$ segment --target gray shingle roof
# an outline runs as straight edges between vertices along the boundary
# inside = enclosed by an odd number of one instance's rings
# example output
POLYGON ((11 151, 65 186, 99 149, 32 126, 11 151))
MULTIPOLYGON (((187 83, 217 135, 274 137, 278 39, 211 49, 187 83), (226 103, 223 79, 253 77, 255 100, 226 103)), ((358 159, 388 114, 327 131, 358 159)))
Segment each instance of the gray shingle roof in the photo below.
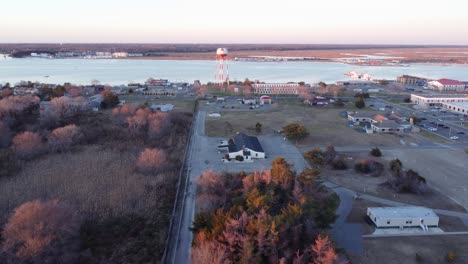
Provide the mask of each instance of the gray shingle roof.
POLYGON ((238 133, 234 138, 234 144, 228 146, 229 152, 236 152, 242 150, 244 147, 257 152, 264 152, 263 148, 259 142, 257 137, 253 136, 249 136, 243 133, 238 133))

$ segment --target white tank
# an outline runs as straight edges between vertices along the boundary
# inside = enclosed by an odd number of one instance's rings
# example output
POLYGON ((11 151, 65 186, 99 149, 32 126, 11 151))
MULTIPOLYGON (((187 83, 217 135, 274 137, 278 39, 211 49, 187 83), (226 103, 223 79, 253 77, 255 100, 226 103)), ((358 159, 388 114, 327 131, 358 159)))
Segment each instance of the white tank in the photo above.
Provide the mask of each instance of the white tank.
POLYGON ((228 55, 228 51, 227 48, 218 48, 216 52, 216 55, 221 56, 223 56, 228 55))

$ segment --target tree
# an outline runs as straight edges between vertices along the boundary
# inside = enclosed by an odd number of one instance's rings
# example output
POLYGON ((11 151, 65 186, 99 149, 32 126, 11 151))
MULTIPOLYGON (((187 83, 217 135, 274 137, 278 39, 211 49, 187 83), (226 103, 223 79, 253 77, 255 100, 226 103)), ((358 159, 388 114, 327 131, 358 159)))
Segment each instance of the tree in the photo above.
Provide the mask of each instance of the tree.
POLYGON ((303 154, 305 159, 311 162, 315 165, 323 165, 324 163, 324 153, 318 148, 317 148, 310 151, 307 151, 303 154))
POLYGON ((389 84, 389 81, 387 80, 380 80, 379 83, 381 85, 385 85, 389 84))
POLYGON ((27 202, 16 208, 13 215, 11 216, 2 233, 4 241, 1 249, 12 263, 76 263, 79 256, 80 242, 79 238, 80 220, 77 214, 67 205, 56 200, 46 201, 34 200, 36 201, 27 202))
POLYGON ((11 142, 12 134, 9 127, 4 122, 0 121, 0 149, 9 146, 11 142))
POLYGON ((141 152, 138 158, 137 163, 137 168, 140 172, 149 173, 154 172, 160 170, 164 168, 168 165, 168 161, 165 152, 162 150, 154 148, 153 149, 149 148, 147 148, 142 152, 141 152))
POLYGON ((255 131, 256 129, 257 134, 260 134, 262 130, 262 124, 259 122, 257 122, 255 126, 255 131))
POLYGON ((319 82, 318 85, 322 88, 328 87, 327 86, 327 84, 323 82, 319 82))
POLYGON ((103 100, 101 103, 101 107, 104 108, 112 108, 119 104, 119 97, 115 94, 108 90, 107 90, 102 93, 103 99, 103 100))
POLYGON ((313 251, 315 257, 314 258, 313 264, 334 264, 337 259, 338 261, 338 255, 335 250, 328 236, 325 236, 319 235, 316 240, 314 245, 312 247, 312 253, 313 251))
POLYGON ((39 153, 42 149, 42 141, 41 136, 37 133, 27 131, 16 135, 13 139, 13 149, 15 150, 16 154, 22 157, 30 157, 35 155, 39 153))
POLYGON ((295 140, 297 145, 297 142, 303 139, 307 136, 309 135, 309 133, 305 127, 304 125, 293 123, 283 127, 283 132, 286 136, 287 138, 291 140, 295 140))
POLYGON ((355 105, 357 108, 361 109, 365 107, 365 102, 364 97, 360 96, 356 98, 355 105))
POLYGON ((274 160, 273 160, 271 164, 272 168, 271 171, 272 181, 275 183, 280 185, 285 189, 289 188, 294 180, 294 175, 291 169, 292 166, 283 158, 279 157, 274 160))
POLYGON ((382 154, 379 148, 377 147, 375 148, 373 148, 370 153, 371 155, 375 157, 379 157, 383 155, 382 154))
POLYGON ((61 151, 69 148, 73 145, 77 143, 82 138, 82 134, 79 129, 80 128, 73 124, 62 127, 58 128, 52 131, 48 138, 49 145, 53 150, 57 151, 61 151))

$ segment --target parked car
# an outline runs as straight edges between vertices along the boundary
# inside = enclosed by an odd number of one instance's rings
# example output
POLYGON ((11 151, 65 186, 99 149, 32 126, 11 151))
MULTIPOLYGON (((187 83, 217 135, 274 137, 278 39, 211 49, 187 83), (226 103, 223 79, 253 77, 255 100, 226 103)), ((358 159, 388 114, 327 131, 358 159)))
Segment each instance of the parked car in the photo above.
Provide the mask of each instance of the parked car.
POLYGON ((437 131, 437 128, 431 127, 429 127, 428 130, 433 132, 437 131))
POLYGON ((465 132, 461 131, 459 132, 456 133, 458 134, 465 134, 465 132))
POLYGON ((460 137, 456 136, 451 136, 450 139, 452 140, 456 140, 460 137))

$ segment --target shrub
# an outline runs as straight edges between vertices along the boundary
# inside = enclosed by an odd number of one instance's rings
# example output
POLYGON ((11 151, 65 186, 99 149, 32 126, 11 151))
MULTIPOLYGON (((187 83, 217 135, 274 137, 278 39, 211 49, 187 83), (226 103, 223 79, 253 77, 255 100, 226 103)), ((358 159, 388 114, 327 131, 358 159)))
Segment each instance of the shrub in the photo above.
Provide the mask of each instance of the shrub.
POLYGON ((356 163, 354 168, 356 172, 362 173, 365 174, 370 174, 370 176, 376 177, 380 176, 383 171, 384 167, 383 164, 373 160, 362 160, 357 163, 356 163))
POLYGON ((17 135, 13 138, 13 149, 15 150, 16 154, 22 157, 31 157, 40 153, 42 149, 42 140, 39 134, 37 133, 27 131, 17 135))
POLYGON ((82 134, 79 129, 76 125, 72 124, 73 125, 68 125, 64 127, 58 128, 52 131, 48 138, 48 142, 50 146, 53 150, 61 151, 71 147, 73 145, 77 143, 82 138, 82 134))
POLYGON ((0 151, 0 177, 11 176, 19 169, 16 158, 14 154, 14 152, 9 149, 3 149, 1 150, 0 151))
POLYGON ((456 255, 453 251, 449 251, 446 256, 446 261, 449 263, 451 263, 455 261, 456 255))
POLYGON ((27 202, 16 208, 14 213, 10 218, 3 231, 2 236, 4 240, 3 244, 2 251, 7 253, 7 257, 13 263, 21 262, 30 263, 74 263, 79 255, 79 234, 80 222, 77 214, 64 204, 56 200, 42 202, 35 199, 35 201, 27 202))
POLYGON ((314 165, 323 165, 324 163, 324 156, 323 158, 324 153, 318 148, 315 149, 310 151, 308 151, 303 154, 305 159, 309 161, 310 162, 314 163, 314 165))
POLYGON ((379 148, 375 147, 377 148, 373 148, 370 153, 372 156, 377 157, 381 157, 382 155, 382 154, 379 148))
POLYGON ((137 167, 140 172, 148 173, 153 172, 155 172, 164 168, 167 164, 168 163, 166 155, 164 151, 159 149, 154 148, 154 149, 147 148, 142 152, 141 152, 137 161, 137 167))
POLYGON ((334 160, 331 164, 332 168, 335 170, 343 170, 347 169, 347 165, 343 159, 338 159, 334 160))

